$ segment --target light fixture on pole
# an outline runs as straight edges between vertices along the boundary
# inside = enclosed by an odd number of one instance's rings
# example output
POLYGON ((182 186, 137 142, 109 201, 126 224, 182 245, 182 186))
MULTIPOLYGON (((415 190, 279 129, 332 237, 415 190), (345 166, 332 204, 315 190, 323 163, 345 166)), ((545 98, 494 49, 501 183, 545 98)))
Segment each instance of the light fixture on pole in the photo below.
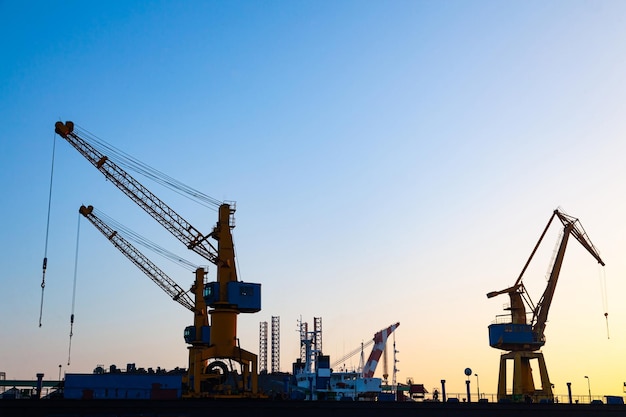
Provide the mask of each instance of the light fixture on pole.
POLYGON ((585 379, 586 377, 588 384, 588 389, 589 399, 589 403, 591 403, 592 399, 590 385, 590 378, 588 376, 584 376, 585 379))
POLYGON ((477 393, 478 401, 480 401, 480 396, 479 381, 478 374, 474 374, 475 378, 476 376, 477 382, 477 393))

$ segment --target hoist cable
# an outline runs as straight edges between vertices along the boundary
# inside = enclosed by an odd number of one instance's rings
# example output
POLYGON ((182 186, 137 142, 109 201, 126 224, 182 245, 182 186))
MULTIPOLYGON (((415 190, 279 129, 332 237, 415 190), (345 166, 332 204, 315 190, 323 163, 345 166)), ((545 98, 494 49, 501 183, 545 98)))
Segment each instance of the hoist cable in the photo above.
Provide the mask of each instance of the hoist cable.
POLYGON ((188 186, 168 175, 158 170, 153 168, 101 139, 87 131, 81 128, 75 129, 80 132, 83 139, 117 164, 124 168, 134 171, 179 194, 208 208, 214 209, 222 204, 222 202, 188 186))
POLYGON ((601 292, 602 304, 604 312, 605 322, 606 320, 607 339, 610 339, 609 329, 608 314, 608 302, 606 278, 606 272, 605 267, 600 266, 599 276, 601 292))
POLYGON ((73 283, 72 302, 71 307, 70 326, 69 341, 68 356, 68 360, 67 365, 70 366, 71 350, 73 331, 75 306, 76 292, 77 281, 78 259, 79 247, 80 227, 80 223, 82 215, 79 214, 78 217, 77 231, 76 242, 75 257, 74 272, 73 283))
POLYGON ((56 137, 56 133, 53 138, 53 142, 52 157, 50 178, 49 193, 48 204, 47 217, 45 238, 44 253, 42 271, 41 294, 40 310, 39 319, 39 327, 43 326, 42 325, 42 320, 44 297, 45 282, 45 278, 47 266, 47 258, 48 242, 50 221, 51 205, 52 191, 53 181, 54 165, 55 155, 56 137))
POLYGON ((235 264, 238 277, 238 280, 243 281, 243 276, 241 273, 241 271, 239 263, 239 259, 237 253, 236 246, 233 242, 233 253, 234 251, 235 264))
POLYGON ((171 261, 180 265, 190 271, 195 271, 198 266, 151 241, 119 222, 107 215, 101 211, 94 208, 94 214, 110 227, 127 239, 142 246, 171 261))

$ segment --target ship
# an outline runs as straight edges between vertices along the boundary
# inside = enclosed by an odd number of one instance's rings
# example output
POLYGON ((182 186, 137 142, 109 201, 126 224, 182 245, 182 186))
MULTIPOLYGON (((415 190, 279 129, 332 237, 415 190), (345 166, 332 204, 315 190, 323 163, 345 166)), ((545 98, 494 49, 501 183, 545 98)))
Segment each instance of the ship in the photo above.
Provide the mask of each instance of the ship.
MULTIPOLYGON (((376 333, 371 341, 373 347, 367 361, 356 370, 349 370, 343 369, 336 371, 331 368, 330 356, 321 354, 321 332, 317 331, 307 332, 306 323, 301 323, 300 339, 301 349, 301 355, 292 366, 293 383, 291 391, 291 398, 314 401, 318 400, 343 401, 377 401, 383 390, 383 378, 373 377, 377 366, 385 347, 387 339, 400 324, 396 323, 376 333)), ((365 345, 362 344, 360 349, 362 356, 365 345)))

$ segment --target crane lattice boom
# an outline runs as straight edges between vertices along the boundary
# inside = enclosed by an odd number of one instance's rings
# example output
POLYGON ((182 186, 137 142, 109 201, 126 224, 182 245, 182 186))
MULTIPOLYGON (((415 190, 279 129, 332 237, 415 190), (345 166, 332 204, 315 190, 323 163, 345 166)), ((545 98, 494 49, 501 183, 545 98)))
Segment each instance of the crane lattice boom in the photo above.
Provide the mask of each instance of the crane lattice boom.
POLYGON ((195 311, 194 304, 188 293, 129 242, 105 223, 93 213, 93 206, 81 206, 79 212, 86 218, 117 248, 175 301, 194 313, 195 311))
POLYGON ((187 247, 212 263, 218 265, 217 250, 212 246, 204 235, 145 187, 107 157, 75 133, 73 122, 69 121, 64 124, 60 121, 55 124, 55 132, 65 139, 114 184, 187 247))
POLYGON ((372 339, 367 342, 361 344, 361 346, 348 353, 342 357, 331 364, 331 368, 334 368, 338 366, 343 365, 346 361, 350 359, 359 353, 362 353, 364 349, 370 346, 374 343, 374 339, 372 339))
POLYGON ((563 234, 559 248, 555 258, 547 286, 533 311, 533 316, 532 320, 533 326, 533 331, 542 339, 549 311, 551 305, 558 280, 568 240, 570 235, 574 237, 594 258, 601 266, 605 265, 598 252, 588 237, 578 219, 555 210, 552 217, 557 216, 563 225, 563 234))

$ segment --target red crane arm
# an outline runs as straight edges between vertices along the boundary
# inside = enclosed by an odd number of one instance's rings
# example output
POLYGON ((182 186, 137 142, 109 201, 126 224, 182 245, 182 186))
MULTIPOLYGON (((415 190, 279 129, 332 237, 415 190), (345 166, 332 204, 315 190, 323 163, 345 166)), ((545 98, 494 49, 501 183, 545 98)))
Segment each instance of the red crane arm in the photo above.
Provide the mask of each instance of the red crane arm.
POLYGON ((392 334, 395 329, 401 324, 398 322, 378 332, 374 336, 374 346, 366 363, 363 370, 363 376, 367 378, 371 378, 373 377, 379 360, 385 348, 386 343, 388 336, 392 334))

